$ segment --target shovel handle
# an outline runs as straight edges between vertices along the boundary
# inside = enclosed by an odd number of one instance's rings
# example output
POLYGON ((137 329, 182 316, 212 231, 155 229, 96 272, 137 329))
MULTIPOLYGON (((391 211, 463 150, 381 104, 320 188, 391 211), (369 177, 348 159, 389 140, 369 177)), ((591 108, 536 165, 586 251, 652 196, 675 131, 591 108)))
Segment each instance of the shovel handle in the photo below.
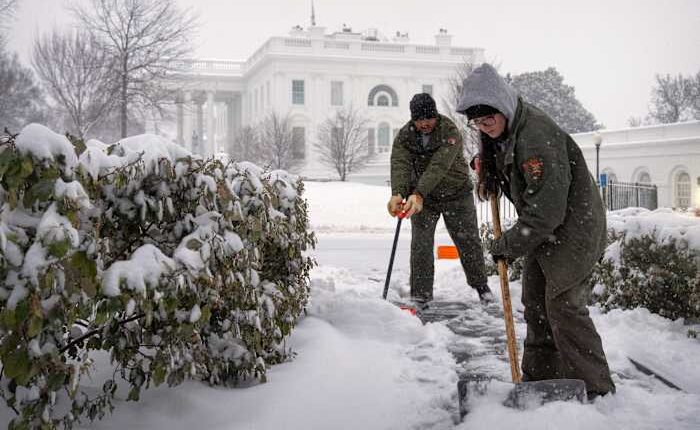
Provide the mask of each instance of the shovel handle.
MULTIPOLYGON (((497 263, 502 296, 502 301, 506 331, 507 343, 512 379, 515 384, 522 382, 522 377, 520 369, 517 347, 509 286, 507 261, 499 259, 497 263)), ((494 229, 494 239, 499 239, 502 235, 502 230, 500 221, 499 206, 497 197, 492 195, 490 198, 492 218, 494 229)))

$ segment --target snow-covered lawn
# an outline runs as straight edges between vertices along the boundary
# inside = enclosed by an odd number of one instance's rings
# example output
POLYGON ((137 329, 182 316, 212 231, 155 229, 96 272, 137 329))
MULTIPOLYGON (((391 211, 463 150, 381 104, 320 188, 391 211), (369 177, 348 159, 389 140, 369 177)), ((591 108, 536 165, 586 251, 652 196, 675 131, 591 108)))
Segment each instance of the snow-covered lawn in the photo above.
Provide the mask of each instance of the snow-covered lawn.
MULTIPOLYGON (((192 381, 177 387, 146 390, 138 403, 119 402, 113 415, 88 427, 102 429, 247 429, 262 430, 295 429, 597 429, 700 429, 700 340, 687 338, 688 326, 658 317, 642 309, 602 313, 595 307, 590 311, 599 330, 619 392, 586 405, 559 402, 523 411, 509 409, 501 405, 511 385, 506 382, 491 382, 487 395, 479 399, 463 423, 457 423, 456 362, 447 348, 458 339, 443 323, 422 325, 418 319, 380 299, 395 221, 385 214, 389 188, 352 184, 307 182, 306 187, 312 223, 318 234, 318 266, 312 273, 312 294, 308 312, 288 341, 297 354, 293 361, 270 368, 267 383, 234 389, 213 388, 192 381), (683 394, 637 372, 627 358, 631 355, 644 358, 684 388, 683 394)), ((455 260, 436 261, 435 298, 466 301, 476 306, 477 297, 466 285, 463 272, 455 260)), ((408 295, 407 244, 410 228, 405 226, 389 295, 395 298, 408 295)), ((491 356, 485 364, 507 381, 509 372, 506 361, 491 356)), ((521 312, 519 282, 511 283, 515 312, 521 312)), ((518 323, 516 330, 521 343, 525 333, 525 325, 518 323)), ((500 296, 497 277, 490 278, 491 288, 500 296)), ((0 422, 11 415, 0 408, 0 422)), ((441 232, 436 243, 447 240, 441 232)))

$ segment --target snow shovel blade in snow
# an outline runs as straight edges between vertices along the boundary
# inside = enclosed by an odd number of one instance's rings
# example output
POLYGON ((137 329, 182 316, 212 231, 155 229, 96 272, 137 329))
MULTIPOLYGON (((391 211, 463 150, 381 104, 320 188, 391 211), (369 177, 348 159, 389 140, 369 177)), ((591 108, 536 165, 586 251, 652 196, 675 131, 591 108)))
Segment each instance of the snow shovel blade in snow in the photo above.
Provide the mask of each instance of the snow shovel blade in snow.
POLYGON ((525 409, 529 407, 538 406, 548 402, 576 400, 582 403, 587 400, 586 388, 584 381, 577 379, 554 379, 550 380, 544 380, 523 382, 517 383, 511 391, 503 404, 506 406, 521 409, 525 409))
POLYGON ((469 413, 471 399, 477 396, 484 396, 487 392, 488 385, 492 378, 485 375, 469 375, 465 376, 462 376, 458 382, 458 394, 460 418, 461 419, 469 413))

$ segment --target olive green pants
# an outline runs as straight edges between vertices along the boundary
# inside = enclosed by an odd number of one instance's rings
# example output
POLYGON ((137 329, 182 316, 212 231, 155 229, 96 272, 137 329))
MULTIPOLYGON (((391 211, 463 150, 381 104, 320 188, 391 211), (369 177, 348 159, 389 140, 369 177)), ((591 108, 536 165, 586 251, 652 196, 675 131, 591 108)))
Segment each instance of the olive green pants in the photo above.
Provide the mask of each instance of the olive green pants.
POLYGON ((522 300, 527 328, 522 364, 523 377, 525 381, 566 378, 580 379, 584 381, 588 390, 603 393, 615 391, 601 341, 586 307, 590 293, 590 287, 586 279, 555 294, 551 284, 546 278, 536 258, 529 256, 525 258, 522 280, 522 300))
POLYGON ((475 208, 472 195, 465 193, 464 197, 439 202, 426 199, 423 209, 420 213, 411 217, 412 231, 410 264, 411 272, 410 281, 411 297, 428 301, 433 299, 434 265, 434 236, 438 218, 442 215, 449 234, 458 250, 461 263, 469 285, 475 287, 487 284, 482 246, 479 236, 475 208))

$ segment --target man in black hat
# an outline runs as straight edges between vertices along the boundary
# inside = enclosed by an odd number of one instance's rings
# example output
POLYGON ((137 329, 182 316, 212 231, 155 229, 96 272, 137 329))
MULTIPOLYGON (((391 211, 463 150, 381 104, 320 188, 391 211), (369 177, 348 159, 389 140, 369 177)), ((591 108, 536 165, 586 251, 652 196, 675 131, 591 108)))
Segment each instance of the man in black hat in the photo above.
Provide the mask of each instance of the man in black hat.
POLYGON ((388 204, 388 211, 394 217, 403 211, 411 220, 412 229, 410 286, 412 299, 418 304, 433 300, 434 262, 434 235, 438 218, 442 215, 448 231, 459 252, 460 260, 469 284, 476 289, 483 304, 495 299, 487 284, 481 242, 479 236, 472 191, 473 187, 469 174, 469 169, 463 155, 463 141, 460 131, 450 119, 438 113, 434 99, 428 93, 414 95, 410 103, 411 119, 399 132, 393 142, 391 158, 391 176, 392 196, 388 204))
POLYGON ((527 381, 568 378, 585 380, 589 398, 615 392, 601 340, 586 308, 590 290, 589 279, 595 263, 601 258, 606 245, 606 227, 605 212, 599 192, 580 149, 571 136, 563 130, 544 112, 520 98, 514 89, 504 81, 492 66, 484 64, 475 69, 465 81, 457 111, 468 116, 471 125, 480 131, 481 142, 479 155, 473 164, 479 168, 478 194, 483 200, 502 191, 513 203, 518 213, 518 221, 493 244, 491 252, 495 259, 512 260, 523 256, 522 295, 527 332, 522 363, 523 379, 527 381))

